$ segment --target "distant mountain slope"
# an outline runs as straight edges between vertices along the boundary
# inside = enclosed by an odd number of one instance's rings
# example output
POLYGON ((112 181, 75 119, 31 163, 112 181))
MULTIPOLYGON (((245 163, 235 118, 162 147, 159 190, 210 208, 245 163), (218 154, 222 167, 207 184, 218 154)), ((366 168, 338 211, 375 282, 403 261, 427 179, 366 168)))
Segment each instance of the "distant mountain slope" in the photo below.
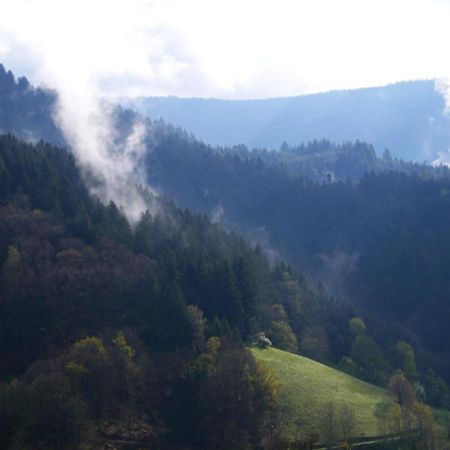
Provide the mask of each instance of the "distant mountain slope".
POLYGON ((340 142, 357 139, 372 143, 379 154, 387 147, 395 157, 422 162, 436 159, 437 152, 446 150, 450 145, 450 130, 449 119, 444 116, 444 99, 435 89, 434 80, 399 83, 382 87, 332 92, 296 97, 256 100, 236 100, 157 98, 122 99, 122 104, 148 116, 153 119, 160 118, 186 129, 202 140, 212 145, 229 146, 237 144, 244 144, 250 147, 279 148, 284 141, 291 145, 322 138, 340 142))
MULTIPOLYGON (((367 172, 393 170, 409 173, 424 170, 422 165, 405 163, 389 152, 383 152, 383 157, 377 155, 373 145, 360 141, 353 143, 347 141, 341 145, 325 140, 315 140, 305 145, 281 145, 281 151, 273 151, 262 149, 252 151, 241 145, 225 149, 225 151, 245 159, 251 158, 260 159, 269 166, 281 167, 291 176, 302 175, 314 181, 344 180, 348 177, 357 180, 367 172)), ((44 141, 60 147, 68 147, 55 115, 55 109, 57 105, 57 92, 47 89, 36 88, 30 85, 25 77, 17 78, 0 64, 0 133, 11 133, 28 142, 44 141)), ((146 128, 145 144, 149 147, 149 155, 157 148, 176 145, 183 150, 176 158, 185 159, 190 148, 197 147, 207 152, 217 150, 192 137, 190 128, 185 132, 162 120, 144 120, 146 128)), ((136 121, 143 122, 141 114, 118 106, 114 111, 113 119, 118 141, 126 139, 136 121)), ((239 133, 240 126, 228 128, 228 134, 239 133)), ((225 127, 230 117, 223 117, 225 127)), ((210 122, 214 124, 221 117, 217 117, 210 122)), ((168 152, 173 154, 173 149, 169 147, 168 152)), ((185 108, 180 105, 180 114, 185 108)), ((192 99, 194 103, 203 101, 192 99)), ((295 131, 295 126, 288 132, 295 131)), ((238 103, 229 106, 234 108, 238 103)))

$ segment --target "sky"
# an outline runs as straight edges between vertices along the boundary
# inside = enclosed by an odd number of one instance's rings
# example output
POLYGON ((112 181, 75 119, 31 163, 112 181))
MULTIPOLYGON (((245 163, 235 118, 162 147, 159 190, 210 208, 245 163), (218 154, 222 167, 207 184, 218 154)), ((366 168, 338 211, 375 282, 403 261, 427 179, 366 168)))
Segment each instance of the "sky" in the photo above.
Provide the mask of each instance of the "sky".
POLYGON ((450 0, 213 0, 0 0, 0 61, 17 75, 25 75, 34 83, 61 86, 79 93, 87 86, 101 96, 173 95, 183 97, 258 98, 295 95, 332 90, 381 85, 402 80, 450 77, 450 0))

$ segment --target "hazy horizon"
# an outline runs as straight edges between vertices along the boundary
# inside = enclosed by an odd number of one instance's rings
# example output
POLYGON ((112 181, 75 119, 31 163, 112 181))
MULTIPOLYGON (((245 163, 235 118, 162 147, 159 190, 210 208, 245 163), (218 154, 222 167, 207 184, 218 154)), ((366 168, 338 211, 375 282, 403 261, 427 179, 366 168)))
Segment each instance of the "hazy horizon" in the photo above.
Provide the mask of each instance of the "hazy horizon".
POLYGON ((404 83, 427 82, 438 82, 442 79, 434 78, 424 78, 422 79, 408 79, 389 82, 385 84, 380 84, 360 87, 336 89, 332 89, 321 91, 297 94, 293 93, 288 95, 280 96, 273 96, 253 98, 230 98, 212 97, 190 96, 173 95, 171 94, 164 95, 122 96, 114 97, 115 100, 128 99, 132 100, 146 97, 151 98, 171 98, 183 100, 211 100, 228 102, 239 101, 256 101, 272 100, 285 99, 299 97, 314 96, 318 95, 351 91, 366 90, 379 89, 404 83))
POLYGON ((249 99, 286 97, 333 91, 382 86, 400 81, 449 78, 450 65, 446 57, 450 33, 446 18, 450 16, 450 2, 441 0, 387 1, 367 1, 347 0, 337 3, 330 0, 306 1, 213 1, 147 0, 109 1, 3 0, 0 6, 0 60, 16 74, 27 76, 33 83, 82 92, 88 85, 90 91, 106 97, 171 96, 186 98, 249 99))

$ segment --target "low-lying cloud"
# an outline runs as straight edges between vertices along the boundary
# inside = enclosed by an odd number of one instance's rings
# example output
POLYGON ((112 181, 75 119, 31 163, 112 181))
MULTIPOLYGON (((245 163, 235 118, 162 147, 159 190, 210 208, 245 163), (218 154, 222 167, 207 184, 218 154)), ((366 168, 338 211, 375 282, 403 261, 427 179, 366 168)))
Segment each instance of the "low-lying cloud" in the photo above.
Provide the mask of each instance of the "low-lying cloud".
POLYGON ((85 173, 93 179, 92 190, 104 201, 115 200, 133 222, 146 205, 134 182, 141 182, 139 171, 143 151, 142 124, 137 124, 128 141, 119 148, 115 139, 110 110, 98 99, 108 97, 154 95, 167 95, 236 98, 250 98, 301 94, 326 90, 367 86, 408 79, 445 77, 450 75, 449 67, 445 57, 450 36, 447 17, 450 13, 450 3, 437 0, 375 0, 361 2, 357 0, 319 0, 312 2, 293 0, 217 0, 191 0, 1 0, 0 5, 0 60, 18 75, 27 75, 35 84, 45 83, 59 92, 57 118, 85 173))
POLYGON ((128 136, 118 136, 114 124, 114 107, 103 99, 102 84, 105 80, 125 76, 128 72, 141 77, 148 75, 150 79, 155 69, 151 62, 152 46, 146 46, 149 29, 143 28, 138 16, 146 11, 146 2, 133 2, 138 9, 130 11, 123 3, 120 7, 114 2, 85 2, 63 2, 51 0, 37 2, 17 0, 0 20, 0 25, 4 24, 0 37, 8 43, 1 48, 4 52, 15 53, 22 50, 22 56, 33 55, 25 59, 33 64, 34 74, 57 92, 57 101, 54 116, 81 168, 91 192, 103 202, 114 201, 123 211, 131 223, 135 223, 149 206, 143 196, 140 186, 145 184, 143 157, 147 151, 145 138, 146 130, 145 122, 138 120, 134 123, 128 136), (127 19, 133 22, 133 28, 124 29, 120 22, 127 19), (100 11, 109 15, 104 25, 98 20, 100 11), (43 12, 54 12, 47 18, 42 17, 43 12))

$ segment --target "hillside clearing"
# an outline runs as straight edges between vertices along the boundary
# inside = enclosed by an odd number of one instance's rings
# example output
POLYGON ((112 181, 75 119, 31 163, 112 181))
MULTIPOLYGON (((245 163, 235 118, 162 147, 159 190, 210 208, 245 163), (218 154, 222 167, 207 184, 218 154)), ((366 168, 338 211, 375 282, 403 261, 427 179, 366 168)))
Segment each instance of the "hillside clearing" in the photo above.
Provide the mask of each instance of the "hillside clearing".
POLYGON ((394 399, 387 391, 320 363, 301 356, 282 351, 274 348, 266 349, 252 348, 251 350, 256 359, 275 372, 283 386, 282 397, 291 410, 288 431, 292 434, 302 426, 307 432, 320 429, 320 419, 326 404, 331 402, 338 408, 345 404, 354 411, 356 420, 354 434, 358 436, 377 436, 378 432, 378 425, 377 413, 383 410, 394 399))

